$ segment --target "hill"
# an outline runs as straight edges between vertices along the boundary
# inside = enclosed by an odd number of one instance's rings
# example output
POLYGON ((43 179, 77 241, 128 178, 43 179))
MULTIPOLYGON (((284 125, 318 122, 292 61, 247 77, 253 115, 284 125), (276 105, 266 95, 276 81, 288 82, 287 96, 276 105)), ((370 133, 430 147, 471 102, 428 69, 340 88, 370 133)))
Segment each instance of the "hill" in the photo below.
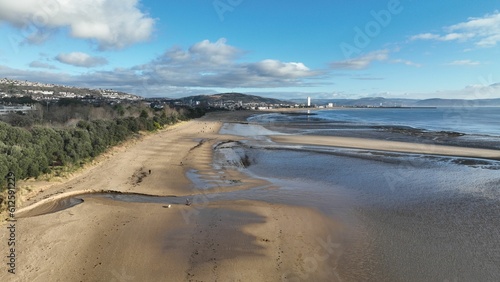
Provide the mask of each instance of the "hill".
POLYGON ((250 95, 239 93, 220 93, 222 94, 203 95, 199 95, 186 97, 178 99, 177 100, 183 103, 188 104, 198 102, 202 104, 232 103, 253 104, 275 104, 288 105, 292 102, 276 99, 263 97, 254 95, 250 95))
POLYGON ((89 97, 107 99, 134 100, 138 100, 142 99, 141 97, 111 89, 94 89, 52 84, 50 84, 37 82, 23 81, 4 78, 0 80, 0 97, 25 96, 30 96, 35 100, 48 100, 64 98, 82 98, 89 97))

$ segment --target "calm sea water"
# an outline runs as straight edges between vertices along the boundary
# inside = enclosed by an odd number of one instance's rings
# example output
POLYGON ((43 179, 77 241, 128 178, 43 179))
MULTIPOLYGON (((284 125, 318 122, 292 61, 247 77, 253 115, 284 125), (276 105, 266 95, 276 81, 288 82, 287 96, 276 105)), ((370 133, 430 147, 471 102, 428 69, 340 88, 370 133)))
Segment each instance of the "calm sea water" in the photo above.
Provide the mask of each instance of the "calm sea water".
POLYGON ((470 107, 468 108, 374 108, 352 109, 341 109, 313 111, 311 116, 273 114, 259 115, 251 119, 252 121, 264 123, 276 121, 283 122, 319 121, 335 123, 351 123, 359 125, 376 126, 407 126, 415 128, 433 131, 449 131, 458 132, 466 134, 500 136, 500 108, 488 108, 470 107))
POLYGON ((312 128, 319 129, 341 124, 347 129, 351 123, 357 129, 358 125, 379 126, 407 126, 434 131, 454 131, 468 134, 500 136, 500 108, 480 108, 456 109, 350 109, 315 111, 315 115, 279 114, 266 114, 253 117, 250 124, 228 124, 222 130, 224 134, 242 135, 249 139, 243 149, 253 162, 247 169, 255 177, 262 177, 282 188, 270 191, 248 191, 246 197, 259 200, 288 203, 312 207, 355 228, 347 234, 348 240, 339 243, 344 249, 342 258, 334 268, 341 273, 342 281, 500 281, 500 185, 500 162, 492 160, 465 160, 460 158, 406 154, 396 154, 364 150, 349 150, 338 148, 323 149, 312 146, 284 146, 264 143, 259 135, 278 134, 270 133, 269 129, 282 131, 289 134, 299 134, 312 128))
POLYGON ((370 125, 399 125, 435 131, 451 131, 469 134, 476 134, 500 136, 500 108, 475 108, 471 107, 469 108, 388 108, 354 109, 328 110, 317 112, 317 117, 324 120, 352 122, 370 125))
MULTIPOLYGON (((293 150, 262 150, 254 149, 246 151, 256 163, 248 168, 253 173, 281 186, 280 190, 264 193, 262 200, 284 201, 312 207, 321 210, 326 214, 355 228, 346 242, 341 242, 345 255, 336 268, 342 273, 342 281, 500 281, 500 220, 499 183, 498 170, 454 164, 442 159, 403 156, 372 158, 365 156, 359 158, 311 151, 305 152, 293 150)), ((252 197, 259 199, 260 194, 252 190, 252 197)))

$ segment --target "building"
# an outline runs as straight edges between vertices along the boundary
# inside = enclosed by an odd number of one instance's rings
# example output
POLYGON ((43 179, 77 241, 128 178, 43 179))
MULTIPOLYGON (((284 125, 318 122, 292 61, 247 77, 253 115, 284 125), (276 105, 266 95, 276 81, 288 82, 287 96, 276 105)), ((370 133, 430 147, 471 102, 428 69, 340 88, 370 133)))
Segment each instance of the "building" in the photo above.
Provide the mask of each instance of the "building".
POLYGON ((0 115, 5 115, 10 113, 14 113, 21 112, 25 114, 26 113, 34 109, 32 106, 21 105, 11 106, 0 105, 0 115))
POLYGON ((37 90, 27 90, 27 93, 35 94, 48 95, 53 95, 54 93, 54 91, 37 90))

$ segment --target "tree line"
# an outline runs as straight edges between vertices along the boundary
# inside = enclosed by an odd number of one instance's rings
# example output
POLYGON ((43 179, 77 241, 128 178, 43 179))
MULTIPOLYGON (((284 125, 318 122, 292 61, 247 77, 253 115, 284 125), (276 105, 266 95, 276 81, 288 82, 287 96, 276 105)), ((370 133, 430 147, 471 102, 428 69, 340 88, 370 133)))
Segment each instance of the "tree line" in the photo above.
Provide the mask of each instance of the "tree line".
POLYGON ((155 131, 167 125, 173 124, 179 121, 199 117, 204 114, 204 109, 187 109, 153 112, 142 108, 138 116, 119 117, 110 119, 78 120, 74 126, 60 126, 34 125, 27 127, 14 126, 5 122, 0 121, 0 177, 0 192, 4 190, 6 185, 4 177, 10 170, 14 173, 17 179, 24 179, 39 176, 50 172, 57 167, 75 165, 80 165, 104 152, 109 148, 121 142, 142 131, 155 131))

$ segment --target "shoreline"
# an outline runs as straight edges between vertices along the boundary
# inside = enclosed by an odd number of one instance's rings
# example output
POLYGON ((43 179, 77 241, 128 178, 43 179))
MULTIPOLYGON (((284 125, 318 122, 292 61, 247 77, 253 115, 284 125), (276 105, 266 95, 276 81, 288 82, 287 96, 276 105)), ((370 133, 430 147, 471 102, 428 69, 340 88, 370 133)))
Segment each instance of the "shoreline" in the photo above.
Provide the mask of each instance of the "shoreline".
MULTIPOLYGON (((17 228, 19 236, 17 254, 20 258, 15 279, 22 281, 75 280, 103 280, 138 279, 154 281, 165 279, 176 281, 218 280, 265 281, 293 280, 342 281, 340 274, 360 268, 363 272, 362 261, 355 265, 342 264, 342 256, 353 248, 361 252, 345 256, 360 255, 365 245, 354 236, 352 222, 340 220, 316 207, 304 203, 291 192, 290 198, 267 199, 267 190, 273 191, 282 188, 262 178, 253 178, 233 164, 215 167, 217 145, 247 140, 254 137, 218 134, 224 123, 239 123, 243 126, 253 126, 245 122, 248 116, 265 113, 259 111, 214 113, 144 137, 111 153, 96 164, 82 170, 66 181, 55 184, 20 207, 18 212, 27 216, 18 219, 17 228), (59 200, 72 195, 84 201, 67 209, 52 210, 59 200), (113 194, 140 198, 132 202, 93 195, 104 191, 113 194), (239 197, 241 192, 253 193, 257 187, 262 198, 239 197), (233 200, 218 199, 212 195, 234 192, 233 200), (50 210, 46 214, 35 216, 37 210, 50 210), (149 195, 159 201, 146 200, 149 195), (199 181, 189 177, 194 173, 199 181), (188 198, 190 205, 184 203, 188 198)), ((303 135, 268 135, 276 143, 320 146, 455 156, 500 158, 500 151, 361 138, 303 135)), ((7 233, 0 231, 0 241, 7 241, 7 233)), ((2 271, 0 278, 13 278, 2 271)), ((332 206, 332 213, 341 212, 332 206)))
POLYGON ((283 117, 278 115, 273 118, 264 117, 253 120, 253 123, 259 124, 271 130, 298 135, 312 135, 329 136, 348 137, 372 139, 418 143, 432 145, 442 145, 460 147, 470 147, 486 149, 500 150, 499 142, 500 140, 500 135, 493 133, 494 131, 471 131, 455 129, 417 127, 401 124, 391 124, 387 122, 377 123, 367 123, 352 121, 343 121, 341 117, 337 120, 328 118, 323 119, 315 116, 316 112, 309 115, 305 113, 292 113, 282 113, 283 117), (291 123, 290 120, 292 116, 296 116, 291 123))
MULTIPOLYGON (((3 270, 0 274, 0 279, 40 281, 69 280, 115 280, 121 277, 138 278, 155 281, 168 277, 174 281, 216 280, 275 281, 300 275, 325 281, 332 273, 329 265, 336 263, 337 255, 331 244, 343 240, 342 227, 314 209, 252 200, 243 200, 227 202, 212 200, 210 194, 242 190, 267 185, 263 180, 252 179, 236 169, 224 168, 217 170, 212 167, 213 147, 216 143, 243 139, 237 136, 218 135, 218 131, 224 122, 239 122, 258 112, 215 113, 145 137, 140 140, 113 152, 98 163, 85 168, 59 183, 51 183, 50 187, 19 206, 19 211, 27 214, 39 207, 56 204, 57 200, 72 195, 85 199, 84 202, 62 210, 37 216, 17 219, 18 240, 16 251, 18 259, 15 277, 3 270), (95 193, 103 190, 129 194, 135 193, 162 196, 175 196, 190 197, 191 205, 175 204, 170 208, 164 203, 123 202, 80 194, 87 192, 95 193), (205 190, 191 182, 185 174, 194 169, 199 177, 216 184, 214 188, 205 190), (314 258, 320 251, 324 259, 317 261, 318 271, 305 271, 305 258, 314 258), (235 185, 220 185, 236 179, 235 185), (318 243, 318 237, 325 247, 318 243)), ((7 240, 7 232, 0 232, 0 241, 7 240)))
MULTIPOLYGON (((99 167, 115 155, 122 153, 132 147, 137 146, 137 144, 161 132, 168 132, 186 123, 182 121, 157 132, 151 133, 148 132, 141 134, 137 137, 133 137, 116 146, 110 148, 105 152, 81 167, 69 172, 65 172, 62 176, 56 176, 44 175, 37 179, 29 178, 31 179, 17 181, 17 187, 22 190, 20 195, 18 192, 17 196, 20 200, 17 204, 17 210, 28 208, 33 205, 39 204, 37 202, 50 200, 52 197, 59 198, 66 195, 66 189, 62 187, 66 184, 99 167)), ((95 189, 83 189, 80 191, 72 191, 68 192, 68 195, 81 192, 86 193, 86 191, 99 191, 95 189)))
POLYGON ((500 160, 500 150, 452 146, 429 144, 405 142, 383 140, 362 138, 331 136, 324 136, 304 135, 300 136, 284 135, 269 136, 274 142, 287 144, 302 145, 312 145, 344 148, 357 149, 363 149, 390 152, 409 153, 413 154, 436 155, 452 157, 458 157, 477 158, 495 160, 500 160))

